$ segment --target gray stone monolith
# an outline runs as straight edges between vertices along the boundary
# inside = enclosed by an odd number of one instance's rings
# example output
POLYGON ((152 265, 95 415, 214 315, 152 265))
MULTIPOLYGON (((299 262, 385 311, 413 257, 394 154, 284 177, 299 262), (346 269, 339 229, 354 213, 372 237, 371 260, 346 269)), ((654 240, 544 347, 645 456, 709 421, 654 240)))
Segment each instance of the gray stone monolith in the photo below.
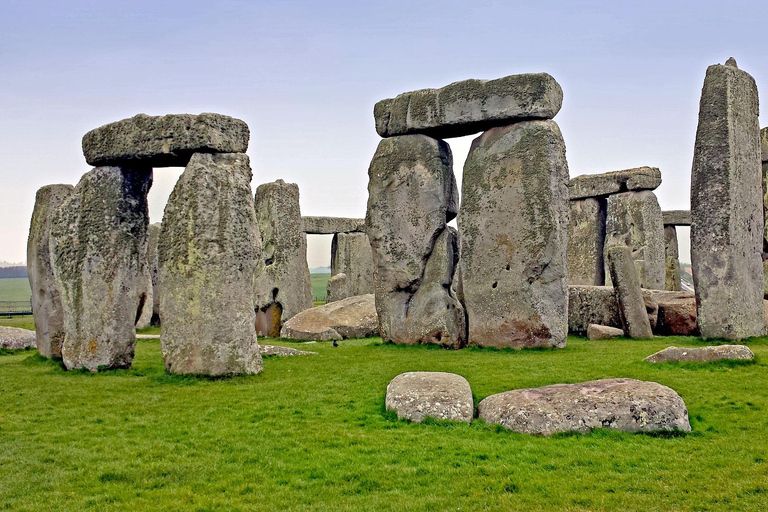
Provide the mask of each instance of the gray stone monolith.
POLYGON ((343 282, 339 280, 329 281, 327 289, 327 302, 331 302, 349 297, 374 293, 373 258, 370 243, 366 233, 338 233, 333 237, 331 247, 331 280, 335 275, 344 274, 343 282))
POLYGON ((458 209, 458 193, 452 169, 452 157, 449 146, 445 142, 422 135, 406 135, 381 140, 369 168, 369 195, 366 220, 366 228, 373 255, 376 306, 382 339, 401 344, 434 343, 459 349, 467 342, 464 309, 452 290, 458 259, 458 244, 455 231, 445 225, 454 218, 458 209))
POLYGON ((676 227, 673 225, 664 225, 664 232, 665 254, 665 290, 674 291, 681 291, 680 276, 680 271, 679 254, 676 227))
POLYGON ((160 300, 159 277, 158 248, 159 238, 161 230, 161 223, 154 223, 149 226, 148 231, 147 260, 151 277, 152 290, 151 321, 151 325, 159 325, 160 321, 160 300))
POLYGON ((765 316, 763 304, 764 280, 761 252, 763 245, 764 224, 761 191, 761 164, 758 95, 754 78, 734 65, 711 65, 707 70, 702 91, 691 178, 691 254, 700 331, 702 337, 738 340, 751 336, 759 336, 765 332, 765 316))
POLYGON ((62 358, 67 369, 83 368, 94 372, 101 369, 130 368, 133 359, 136 340, 135 325, 141 313, 139 309, 146 301, 146 283, 149 278, 146 260, 147 230, 149 223, 147 195, 152 182, 152 169, 144 167, 97 167, 83 176, 71 195, 59 208, 51 225, 51 251, 54 274, 63 305, 65 338, 62 347, 62 358))
POLYGON ((628 247, 618 245, 609 248, 605 254, 619 306, 620 315, 624 331, 627 336, 633 338, 648 339, 652 338, 653 334, 647 312, 642 290, 639 283, 631 251, 628 247))
POLYGON ((51 259, 50 244, 51 225, 57 209, 70 197, 74 190, 73 185, 48 185, 37 190, 30 228, 27 247, 27 269, 31 291, 32 309, 34 317, 36 342, 38 353, 47 358, 61 359, 61 349, 64 338, 64 318, 62 301, 56 285, 51 259))
POLYGON ((568 283, 574 285, 582 285, 601 286, 605 284, 604 249, 606 213, 606 200, 602 198, 585 198, 569 201, 570 211, 570 219, 568 235, 567 265, 568 271, 568 283))
POLYGON ((465 163, 459 224, 461 236, 461 267, 464 302, 469 322, 469 343, 473 345, 517 348, 534 347, 564 347, 568 327, 566 269, 566 250, 569 216, 568 191, 568 169, 563 138, 557 124, 552 121, 528 121, 489 130, 474 140, 465 163))
POLYGON ((194 154, 170 195, 164 214, 158 247, 162 352, 167 372, 179 374, 222 375, 259 373, 263 368, 255 330, 255 314, 253 306, 253 275, 260 253, 258 228, 250 185, 252 174, 247 155, 238 153, 212 154, 194 154))

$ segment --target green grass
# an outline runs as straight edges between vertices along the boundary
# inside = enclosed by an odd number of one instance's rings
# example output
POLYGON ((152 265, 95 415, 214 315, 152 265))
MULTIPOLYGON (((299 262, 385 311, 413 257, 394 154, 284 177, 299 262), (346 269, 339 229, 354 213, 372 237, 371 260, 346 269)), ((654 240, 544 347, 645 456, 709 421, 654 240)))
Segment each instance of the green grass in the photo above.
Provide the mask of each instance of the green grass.
POLYGON ((0 301, 29 301, 31 297, 31 291, 28 279, 26 278, 4 278, 0 280, 0 301))
POLYGON ((367 340, 342 342, 338 349, 325 342, 311 345, 319 356, 265 359, 262 375, 215 380, 166 375, 157 340, 139 341, 133 369, 96 374, 63 371, 59 364, 41 359, 34 351, 0 357, 0 509, 27 510, 415 510, 762 510, 768 509, 768 371, 768 338, 749 343, 758 356, 757 364, 651 365, 641 359, 666 345, 700 345, 694 338, 658 338, 652 341, 589 341, 570 337, 567 348, 555 351, 442 350, 433 348, 384 345, 367 340), (678 391, 687 403, 694 432, 683 436, 658 436, 599 431, 586 435, 561 435, 548 438, 516 434, 475 421, 470 425, 435 422, 415 424, 397 420, 383 409, 386 385, 395 375, 408 370, 449 371, 464 375, 472 386, 476 403, 487 395, 511 389, 612 377, 630 377, 660 382, 678 391))
POLYGON ((31 330, 35 330, 34 319, 32 315, 21 315, 23 316, 0 317, 0 326, 5 326, 22 328, 31 330))
POLYGON ((320 274, 310 274, 311 279, 312 291, 315 305, 325 304, 327 295, 327 283, 331 276, 330 272, 320 274))

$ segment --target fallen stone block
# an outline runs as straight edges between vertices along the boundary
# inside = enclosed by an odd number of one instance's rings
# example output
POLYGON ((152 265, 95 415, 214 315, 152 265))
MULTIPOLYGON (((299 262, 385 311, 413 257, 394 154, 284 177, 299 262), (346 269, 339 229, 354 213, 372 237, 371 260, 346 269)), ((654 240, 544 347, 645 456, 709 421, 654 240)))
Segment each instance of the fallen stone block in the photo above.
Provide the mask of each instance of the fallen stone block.
POLYGON ((378 318, 376 312, 374 294, 368 294, 342 299, 322 306, 314 307, 299 313, 284 323, 279 335, 283 338, 301 340, 338 340, 350 338, 363 338, 378 335, 378 318))
POLYGON ((472 391, 469 384, 465 378, 457 374, 438 372, 407 372, 397 376, 387 385, 385 404, 387 410, 395 411, 400 419, 407 419, 414 422, 421 422, 428 417, 440 420, 462 421, 468 423, 472 420, 474 411, 472 391))
POLYGON ((670 346, 647 357, 645 361, 653 363, 678 362, 710 362, 724 360, 739 360, 746 361, 754 359, 754 353, 747 347, 743 345, 722 345, 718 346, 714 346, 690 348, 670 346))
POLYGON ((0 349, 16 350, 34 348, 36 345, 36 335, 35 331, 12 327, 0 326, 0 349))
POLYGON ((297 350, 297 349, 286 347, 270 345, 259 345, 260 352, 262 357, 275 356, 282 356, 280 357, 289 356, 317 355, 317 352, 297 350))
POLYGON ((587 330, 587 338, 591 340, 601 340, 617 338, 624 336, 624 331, 618 328, 607 326, 594 324, 590 324, 587 330))
POLYGON ((603 196, 630 191, 654 190, 659 187, 662 181, 660 169, 652 167, 636 168, 599 174, 582 175, 571 179, 569 186, 569 196, 571 200, 603 196))

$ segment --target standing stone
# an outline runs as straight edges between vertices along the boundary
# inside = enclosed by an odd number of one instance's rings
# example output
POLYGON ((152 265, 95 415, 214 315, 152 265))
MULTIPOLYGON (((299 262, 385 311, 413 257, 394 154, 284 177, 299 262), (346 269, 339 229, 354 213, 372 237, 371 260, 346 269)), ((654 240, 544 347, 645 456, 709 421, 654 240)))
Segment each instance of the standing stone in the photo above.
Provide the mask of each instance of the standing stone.
POLYGON ((152 306, 154 301, 153 296, 153 291, 151 270, 148 266, 148 271, 142 292, 142 301, 139 306, 139 316, 136 322, 136 329, 145 329, 151 325, 152 313, 152 306))
POLYGON ((602 198, 585 198, 570 201, 570 220, 568 236, 567 266, 568 270, 568 283, 574 285, 581 285, 602 286, 605 282, 604 255, 604 247, 606 219, 606 200, 602 198))
POLYGON ((703 338, 723 338, 736 340, 763 334, 765 330, 763 301, 764 285, 761 252, 764 232, 763 203, 761 196, 761 162, 757 88, 753 77, 732 65, 711 65, 707 70, 702 92, 692 171, 691 190, 691 254, 700 332, 703 338))
POLYGON ((152 290, 151 321, 151 325, 159 325, 160 321, 160 299, 159 276, 158 249, 159 238, 161 230, 161 223, 154 223, 149 226, 148 233, 147 260, 151 277, 152 290))
POLYGON ((653 335, 641 289, 630 249, 625 246, 613 246, 607 250, 607 257, 608 265, 618 301, 621 318, 625 334, 630 338, 651 339, 653 335))
POLYGON ((459 349, 467 342, 464 309, 452 290, 458 258, 458 243, 455 231, 445 225, 454 218, 458 209, 458 193, 452 169, 452 157, 449 146, 445 142, 422 135, 406 135, 381 140, 369 168, 369 196, 366 221, 366 228, 373 255, 376 306, 382 338, 386 341, 405 344, 434 343, 459 349))
POLYGON ((331 302, 349 297, 373 293, 374 289, 373 274, 373 258, 370 243, 365 233, 337 233, 333 238, 331 246, 331 279, 328 284, 327 302, 331 302), (334 276, 344 274, 343 280, 339 279, 333 280, 334 276))
POLYGON ((256 272, 254 303, 257 309, 257 323, 259 331, 268 336, 279 336, 281 323, 291 318, 296 314, 313 306, 313 298, 307 258, 306 234, 302 232, 302 220, 300 210, 298 185, 285 183, 282 179, 277 181, 260 185, 255 196, 255 205, 258 224, 261 234, 262 257, 256 272))
POLYGON ((84 368, 94 372, 101 369, 130 368, 133 359, 136 340, 135 325, 141 313, 140 308, 146 301, 146 284, 149 278, 146 261, 148 214, 147 194, 152 182, 152 169, 144 167, 97 167, 83 176, 71 195, 58 210, 51 226, 51 251, 54 274, 63 305, 65 338, 62 347, 62 358, 67 369, 84 368))
MULTIPOLYGON (((647 191, 627 192, 609 196, 607 210, 605 251, 612 245, 625 245, 630 248, 637 273, 642 288, 663 290, 665 286, 665 264, 664 231, 660 206, 654 192, 647 191)), ((610 286, 610 274, 606 268, 606 284, 610 286)))
POLYGON ((665 290, 674 291, 681 291, 680 276, 679 252, 676 229, 675 225, 665 225, 664 230, 665 256, 665 290))
POLYGON ((237 153, 215 154, 196 153, 191 159, 172 192, 165 209, 158 249, 161 296, 160 310, 162 329, 161 342, 165 367, 170 373, 211 375, 252 374, 262 371, 262 363, 254 327, 255 317, 253 306, 253 274, 259 255, 259 237, 250 185, 252 174, 247 155, 237 153))
POLYGON ((48 185, 37 190, 27 246, 27 261, 28 277, 32 294, 32 309, 34 316, 36 341, 38 353, 47 358, 61 359, 61 348, 64 338, 64 319, 61 298, 57 289, 52 266, 50 247, 50 239, 51 223, 56 211, 73 192, 75 187, 69 185, 48 185))
POLYGON ((461 234, 461 266, 464 301, 469 321, 469 343, 473 345, 522 348, 529 347, 564 347, 568 327, 566 269, 566 250, 569 216, 568 193, 568 169, 563 138, 557 124, 552 121, 529 121, 489 130, 473 141, 465 164, 459 225, 461 234))

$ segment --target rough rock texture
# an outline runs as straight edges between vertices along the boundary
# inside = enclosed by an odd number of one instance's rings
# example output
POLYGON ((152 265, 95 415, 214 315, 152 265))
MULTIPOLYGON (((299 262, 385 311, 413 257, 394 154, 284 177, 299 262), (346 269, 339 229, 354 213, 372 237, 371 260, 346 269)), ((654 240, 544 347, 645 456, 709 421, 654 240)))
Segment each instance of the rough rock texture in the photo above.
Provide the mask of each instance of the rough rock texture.
POLYGON ((158 249, 163 358, 168 372, 180 374, 222 375, 259 373, 263 368, 254 326, 256 320, 253 305, 253 276, 260 254, 259 237, 250 185, 252 175, 248 157, 243 154, 198 154, 193 156, 174 188, 165 209, 158 249))
POLYGON ((696 302, 693 293, 686 293, 679 297, 661 298, 658 299, 658 321, 656 329, 656 333, 660 335, 671 335, 698 336, 699 332, 697 323, 696 302))
POLYGON ((260 352, 262 357, 275 356, 289 356, 312 355, 317 355, 317 352, 307 351, 298 350, 293 348, 287 347, 268 345, 260 345, 260 352))
POLYGON ((765 320, 762 302, 764 293, 763 266, 761 256, 764 229, 763 202, 761 195, 761 166, 757 87, 752 76, 732 66, 713 65, 708 68, 702 91, 691 182, 691 255, 701 337, 738 340, 750 336, 757 336, 765 333, 765 320))
POLYGON ((266 317, 269 328, 262 334, 269 335, 275 328, 278 333, 282 323, 302 311, 309 309, 313 306, 313 299, 307 257, 306 235, 302 230, 298 185, 286 183, 282 180, 259 185, 255 197, 256 213, 261 234, 262 256, 256 272, 254 303, 257 309, 257 316, 266 317))
POLYGON ((440 372, 406 372, 395 377, 387 386, 385 404, 387 410, 395 411, 399 419, 406 419, 416 422, 421 422, 427 417, 442 420, 462 421, 469 423, 473 419, 474 407, 472 392, 469 384, 465 378, 456 374, 440 372))
POLYGON ((376 306, 382 340, 405 344, 434 343, 458 349, 466 344, 466 330, 464 310, 452 289, 458 258, 458 245, 455 230, 446 226, 446 222, 454 218, 458 209, 458 193, 452 169, 452 156, 447 143, 422 135, 407 135, 381 140, 369 168, 369 195, 366 220, 366 228, 373 254, 376 306))
POLYGON ((677 362, 708 362, 724 360, 754 360, 754 354, 749 348, 743 345, 722 345, 718 346, 714 346, 691 348, 670 346, 647 357, 645 361, 654 363, 677 362))
POLYGON ((569 189, 569 196, 572 200, 577 199, 610 195, 629 191, 652 190, 658 188, 662 182, 660 169, 652 167, 641 167, 632 169, 604 173, 578 176, 570 180, 569 189))
POLYGON ((568 326, 566 268, 566 250, 569 216, 568 191, 568 169, 563 138, 557 125, 554 121, 528 121, 489 130, 473 141, 464 168, 461 209, 458 222, 461 232, 461 268, 464 303, 469 321, 469 343, 473 345, 517 348, 534 347, 561 347, 565 345, 568 326))
POLYGON ((356 232, 365 232, 365 219, 328 217, 319 217, 305 216, 301 218, 302 220, 302 231, 308 234, 330 234, 356 232))
POLYGON ((420 133, 436 138, 459 137, 487 130, 493 127, 508 125, 517 121, 531 119, 552 119, 561 108, 563 95, 561 88, 554 78, 545 73, 513 75, 493 80, 467 80, 453 83, 440 89, 425 89, 400 94, 395 98, 383 100, 375 104, 374 113, 377 133, 383 137, 420 133))
POLYGON ((152 182, 152 170, 148 168, 97 167, 84 175, 70 196, 57 211, 51 223, 51 255, 55 278, 63 305, 65 338, 62 347, 62 358, 67 369, 84 368, 94 372, 100 369, 131 367, 135 346, 135 325, 147 300, 145 293, 148 274, 146 255, 148 216, 147 194, 152 182))
POLYGON ((203 113, 198 115, 184 114, 173 114, 162 116, 149 116, 142 114, 105 125, 90 131, 83 137, 82 146, 86 161, 91 165, 140 165, 150 167, 186 166, 194 153, 243 153, 247 150, 249 138, 249 128, 245 122, 228 116, 212 113, 203 113))
POLYGON ((158 326, 160 322, 160 300, 159 277, 158 248, 159 238, 161 230, 161 223, 154 223, 149 226, 148 231, 147 257, 147 261, 151 278, 152 290, 152 303, 151 312, 152 310, 151 323, 158 326))
POLYGON ((12 327, 0 326, 0 349, 16 350, 32 348, 36 346, 36 336, 35 331, 12 327))
POLYGON ((568 235, 567 265, 568 271, 568 284, 602 286, 605 282, 604 255, 604 247, 606 220, 606 200, 602 198, 585 198, 570 201, 570 219, 568 235))
POLYGON ((607 254, 607 260, 613 284, 615 288, 624 331, 626 335, 632 338, 648 339, 653 337, 653 335, 641 289, 634 266, 630 249, 625 246, 615 246, 608 249, 607 254))
POLYGON ((49 185, 41 188, 36 192, 35 204, 32 216, 27 246, 27 265, 28 277, 32 294, 31 298, 34 317, 37 350, 40 355, 50 358, 61 359, 61 347, 64 340, 64 317, 62 301, 56 286, 50 251, 50 239, 51 223, 56 211, 73 192, 75 187, 69 185, 49 185))
POLYGON ((608 326, 593 324, 589 324, 587 331, 587 338, 591 340, 600 340, 611 339, 624 336, 624 330, 617 328, 608 326))
POLYGON ((478 406, 478 417, 488 423, 500 425, 508 429, 522 433, 548 435, 560 432, 574 431, 585 433, 595 428, 605 428, 627 432, 670 431, 691 431, 687 409, 681 397, 673 390, 658 383, 629 379, 605 379, 574 384, 557 384, 538 388, 514 390, 486 397, 478 406))
POLYGON ((679 254, 678 245, 677 234, 675 225, 664 225, 664 232, 665 256, 665 290, 676 291, 681 291, 679 254))
MULTIPOLYGON (((586 336, 590 323, 617 328, 622 328, 621 315, 614 287, 596 286, 568 285, 568 291, 569 295, 568 308, 569 334, 586 336)), ((661 304, 678 298, 693 295, 680 292, 669 292, 654 290, 642 290, 643 299, 651 328, 656 329, 661 304)))
MULTIPOLYGON (((648 289, 664 289, 665 281, 665 263, 664 232, 660 208, 655 194, 649 190, 638 192, 629 192, 613 195, 608 198, 606 221, 606 235, 605 250, 612 245, 626 245, 632 250, 632 256, 641 286, 648 289)), ((610 285, 610 276, 606 267, 606 284, 610 285)))
POLYGON ((662 211, 662 221, 664 226, 691 226, 691 215, 690 210, 669 210, 667 211, 662 211))
POLYGON ((328 283, 327 290, 327 302, 331 302, 348 297, 374 293, 374 278, 373 259, 371 247, 366 233, 338 233, 333 238, 331 246, 331 272, 332 276, 328 283), (332 279, 336 276, 341 274, 345 276, 341 279, 332 279))
POLYGON ((376 312, 375 299, 373 293, 347 298, 303 311, 285 322, 280 333, 281 338, 304 340, 339 340, 347 338, 363 338, 378 335, 378 318, 376 312))

